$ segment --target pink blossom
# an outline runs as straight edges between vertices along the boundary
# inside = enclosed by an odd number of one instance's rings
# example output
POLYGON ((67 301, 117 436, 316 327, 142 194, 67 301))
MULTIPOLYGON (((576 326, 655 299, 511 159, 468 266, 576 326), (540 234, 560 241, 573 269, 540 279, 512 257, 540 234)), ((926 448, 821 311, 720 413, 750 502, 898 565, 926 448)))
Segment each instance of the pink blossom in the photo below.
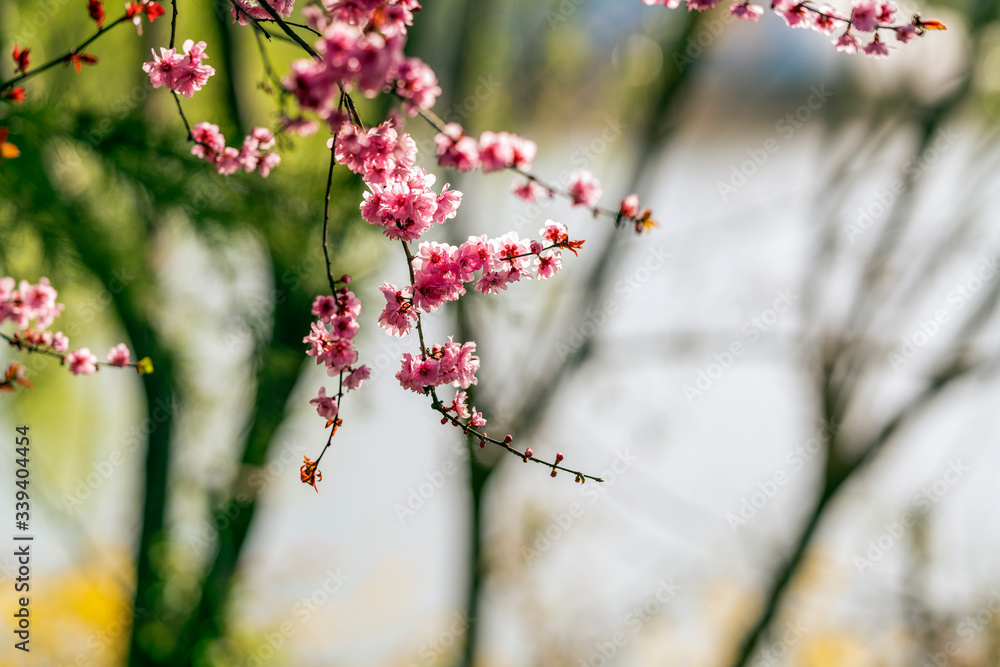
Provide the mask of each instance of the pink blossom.
POLYGON ((339 411, 337 403, 333 397, 327 397, 325 387, 321 386, 318 392, 317 397, 310 400, 308 404, 316 406, 317 412, 320 416, 328 420, 332 420, 336 418, 339 411))
POLYGON ((419 110, 430 109, 442 92, 433 70, 418 58, 408 58, 399 64, 394 74, 397 94, 404 99, 403 107, 409 116, 415 116, 419 110))
POLYGON ((449 189, 450 184, 445 184, 442 189, 441 193, 437 196, 437 205, 433 217, 434 223, 443 224, 446 219, 454 218, 463 196, 462 192, 449 189))
POLYGON ((203 158, 210 162, 214 162, 216 155, 225 149, 225 140, 223 135, 219 131, 219 126, 205 122, 199 122, 191 130, 192 138, 196 143, 192 148, 191 152, 198 157, 203 158))
POLYGON ((742 20, 746 20, 754 22, 758 22, 760 17, 763 13, 763 8, 758 5, 752 5, 747 2, 734 2, 730 7, 731 14, 737 18, 742 20))
POLYGON ((334 338, 329 341, 321 354, 317 357, 317 361, 325 364, 327 368, 327 373, 330 377, 337 375, 346 368, 357 362, 358 358, 358 353, 350 340, 339 338, 334 338))
POLYGON ((639 214, 639 200, 637 194, 633 193, 625 197, 620 204, 619 215, 624 218, 636 218, 639 214))
POLYGON ((423 387, 450 384, 465 389, 476 383, 475 373, 479 367, 479 359, 474 356, 476 344, 471 342, 460 345, 450 339, 442 346, 435 345, 429 352, 430 356, 426 359, 421 355, 415 357, 409 352, 402 354, 401 367, 396 376, 402 387, 423 394, 423 387))
POLYGON ((553 251, 544 255, 539 254, 535 261, 535 274, 538 279, 546 279, 552 277, 562 267, 561 253, 553 251))
POLYGON ((569 193, 573 201, 573 205, 585 206, 589 208, 596 205, 602 193, 600 182, 587 170, 578 169, 573 171, 570 177, 569 193))
POLYGON ((512 184, 512 191, 515 195, 528 202, 533 203, 540 199, 548 196, 548 190, 533 180, 529 179, 525 179, 512 184))
POLYGON ((909 42, 916 36, 917 32, 916 25, 912 23, 906 25, 896 29, 895 33, 898 41, 905 43, 909 42))
POLYGON ((206 43, 187 40, 183 43, 184 57, 177 54, 175 49, 162 49, 160 58, 153 52, 154 60, 144 63, 143 70, 147 73, 154 88, 165 86, 177 93, 189 98, 204 86, 210 76, 215 74, 215 69, 201 62, 208 57, 204 53, 206 43))
POLYGON ((328 323, 337 313, 338 308, 336 299, 332 296, 328 295, 317 295, 312 305, 311 314, 319 318, 321 322, 328 323))
POLYGON ((884 25, 889 25, 893 23, 895 17, 895 13, 898 9, 897 5, 893 2, 889 1, 883 1, 878 4, 877 14, 876 18, 879 24, 884 25))
POLYGON ((831 35, 836 29, 841 22, 836 20, 840 15, 834 7, 825 4, 820 7, 820 13, 815 14, 813 20, 813 28, 822 34, 831 35))
POLYGON ((688 10, 705 11, 714 8, 718 0, 687 0, 688 10))
POLYGON ((326 365, 328 375, 334 376, 350 368, 359 358, 353 342, 358 326, 357 320, 361 309, 360 301, 347 287, 340 287, 334 297, 319 296, 314 300, 313 313, 319 317, 329 317, 328 322, 321 319, 311 324, 310 334, 303 338, 303 342, 310 346, 306 352, 307 356, 315 356, 317 365, 322 363, 326 365), (331 299, 335 301, 335 307, 331 307, 331 299))
POLYGON ((229 175, 234 173, 240 169, 240 151, 233 147, 226 147, 220 154, 215 157, 215 165, 218 173, 224 175, 229 175))
MULTIPOLYGON (((312 322, 310 334, 303 339, 303 343, 307 343, 312 347, 305 353, 310 356, 320 356, 330 340, 329 333, 323 323, 321 322, 312 322)), ((319 363, 319 358, 316 362, 319 363)))
POLYGON ((526 266, 530 260, 530 244, 525 240, 519 240, 517 232, 511 231, 496 239, 496 243, 498 248, 496 254, 497 264, 505 268, 511 268, 520 269, 526 266))
POLYGON ((487 423, 483 416, 481 412, 475 411, 475 408, 473 408, 473 412, 469 421, 469 424, 475 428, 480 429, 484 427, 487 423))
POLYGON ((861 0, 860 2, 856 2, 852 11, 851 18, 852 25, 858 30, 864 32, 870 32, 875 30, 878 24, 877 15, 877 9, 874 0, 861 0))
POLYGON ((54 351, 62 353, 67 351, 69 347, 69 340, 61 331, 54 333, 52 341, 52 347, 54 351))
POLYGON ((836 51, 843 52, 849 54, 853 54, 858 51, 860 44, 856 37, 849 30, 833 41, 836 51))
POLYGON ((864 47, 864 51, 867 55, 878 58, 889 56, 889 51, 887 45, 880 40, 878 34, 876 34, 875 39, 864 47))
POLYGON ((114 366, 124 367, 129 365, 130 361, 130 352, 128 348, 123 342, 110 349, 106 357, 106 362, 114 366))
POLYGON ((270 152, 263 155, 257 165, 257 173, 263 178, 267 178, 271 170, 280 163, 281 159, 277 153, 273 152, 270 152))
POLYGON ((379 288, 386 300, 386 305, 378 319, 379 324, 389 335, 402 336, 408 334, 417 320, 417 314, 408 295, 412 294, 409 286, 401 290, 391 283, 386 282, 379 288))
POLYGON ((355 336, 360 326, 356 315, 346 310, 343 314, 339 314, 331 318, 330 323, 330 333, 331 337, 337 337, 347 340, 352 340, 355 336))
POLYGON ((496 242, 488 240, 486 236, 469 237, 468 241, 459 246, 452 256, 458 267, 458 273, 463 281, 468 282, 472 280, 474 272, 480 270, 487 271, 491 270, 494 264, 494 260, 498 247, 496 242))
POLYGON ((537 146, 534 141, 512 134, 508 136, 513 155, 511 167, 525 171, 530 170, 537 153, 537 146))
POLYGON ((509 140, 510 135, 505 132, 495 133, 490 131, 486 131, 481 134, 479 141, 479 156, 483 173, 489 173, 503 169, 513 164, 514 154, 513 146, 509 140))
POLYGON ((501 269, 497 270, 484 271, 480 279, 475 282, 474 289, 484 294, 497 294, 502 290, 506 290, 508 283, 519 281, 521 276, 519 269, 513 269, 509 270, 501 269))
POLYGON ((772 5, 773 10, 783 18, 788 26, 798 28, 809 28, 810 24, 807 20, 806 10, 802 6, 800 0, 773 0, 772 5))
POLYGON ((456 394, 452 402, 451 408, 455 413, 456 418, 463 419, 471 417, 467 404, 467 393, 464 391, 458 391, 456 394))
POLYGON ((496 133, 488 131, 482 133, 479 141, 480 159, 483 171, 487 173, 510 167, 525 170, 529 170, 537 152, 537 147, 535 143, 522 137, 505 132, 496 133))
POLYGON ((564 225, 558 222, 551 220, 547 220, 545 225, 539 232, 543 239, 547 241, 551 244, 559 244, 568 241, 568 228, 564 225))
POLYGON ((434 140, 439 166, 453 168, 459 171, 470 171, 479 167, 479 147, 475 139, 466 135, 461 125, 457 123, 449 123, 443 127, 443 131, 435 136, 434 140))
POLYGON ((67 355, 64 360, 70 364, 70 372, 76 375, 88 375, 94 373, 97 369, 98 358, 90 352, 89 348, 85 347, 67 355))
POLYGON ((445 190, 440 197, 431 189, 435 177, 418 167, 394 171, 393 177, 383 185, 368 183, 371 192, 365 193, 361 208, 362 217, 369 222, 384 227, 383 233, 391 239, 416 240, 434 224, 454 215, 461 196, 458 192, 445 190))
POLYGON ((359 388, 364 381, 370 379, 371 373, 370 369, 366 365, 361 365, 349 374, 347 378, 345 378, 344 383, 345 390, 354 390, 359 388))

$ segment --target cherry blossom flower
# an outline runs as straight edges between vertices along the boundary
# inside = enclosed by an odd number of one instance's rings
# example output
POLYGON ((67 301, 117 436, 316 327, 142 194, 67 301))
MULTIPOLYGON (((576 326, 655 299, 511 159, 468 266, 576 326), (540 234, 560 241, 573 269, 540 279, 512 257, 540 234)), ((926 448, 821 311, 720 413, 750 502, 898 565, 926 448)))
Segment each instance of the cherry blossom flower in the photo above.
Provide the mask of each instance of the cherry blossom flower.
POLYGON ((408 58, 398 65, 394 73, 395 83, 395 92, 404 99, 403 107, 410 116, 415 116, 419 110, 430 109, 442 92, 433 70, 418 58, 408 58))
POLYGON ((66 352, 69 348, 69 339, 60 331, 53 334, 52 344, 52 349, 57 352, 66 352))
POLYGON ((874 40, 864 47, 864 53, 873 57, 886 57, 890 54, 887 45, 882 42, 878 34, 876 33, 874 40))
POLYGON ((884 25, 888 25, 892 24, 895 18, 895 13, 898 9, 897 5, 893 2, 889 1, 883 1, 878 4, 876 18, 879 24, 884 25))
POLYGON ((639 202, 637 194, 633 193, 625 197, 620 204, 619 215, 626 218, 636 218, 639 214, 639 202))
POLYGON ((911 41, 917 34, 917 26, 913 23, 911 23, 896 29, 895 33, 898 41, 904 43, 911 41))
POLYGON ((570 176, 570 184, 568 189, 574 206, 581 206, 592 207, 596 205, 601 195, 602 191, 600 183, 588 170, 578 169, 572 172, 570 176))
POLYGON ((89 348, 84 347, 66 356, 65 360, 69 365, 69 371, 75 375, 88 375, 94 373, 97 369, 97 357, 90 352, 89 348))
POLYGON ((194 144, 191 153, 204 159, 215 166, 218 173, 228 175, 236 172, 241 168, 248 173, 256 171, 266 179, 272 168, 281 162, 276 152, 265 150, 274 146, 275 142, 274 136, 268 128, 255 127, 252 134, 246 137, 241 148, 227 147, 223 136, 216 125, 201 121, 192 128, 191 134, 194 144))
POLYGON ((854 5, 851 16, 851 24, 858 30, 864 32, 871 32, 875 30, 878 25, 878 17, 876 5, 873 0, 862 0, 854 5))
POLYGON ((479 146, 475 139, 466 135, 461 125, 457 123, 449 123, 443 127, 443 131, 437 134, 434 139, 439 166, 453 168, 459 171, 470 171, 480 167, 479 146))
POLYGON ((358 389, 364 381, 370 379, 371 373, 370 369, 366 365, 361 365, 347 376, 344 381, 345 392, 346 391, 358 389))
POLYGON ((402 354, 401 369, 395 376, 403 387, 422 394, 424 388, 450 384, 465 389, 476 383, 475 373, 479 367, 479 359, 474 356, 476 345, 475 341, 461 344, 456 343, 449 337, 448 342, 441 346, 436 345, 429 351, 429 355, 426 359, 421 355, 414 356, 409 352, 402 354))
POLYGON ((326 396, 326 391, 325 387, 321 386, 318 392, 317 397, 310 400, 308 404, 316 406, 317 413, 322 417, 328 420, 336 419, 339 409, 337 404, 334 398, 326 396))
POLYGON ((496 171, 509 167, 524 170, 529 170, 537 152, 537 147, 534 142, 516 135, 505 132, 496 133, 489 131, 485 131, 480 135, 479 146, 481 166, 484 173, 496 171))
POLYGON ((411 291, 410 286, 400 289, 391 283, 386 282, 379 288, 386 300, 386 305, 378 319, 379 324, 389 335, 400 336, 408 334, 417 320, 417 313, 412 306, 411 291))
POLYGON ((183 45, 185 55, 181 56, 173 49, 161 48, 161 55, 157 56, 153 51, 154 60, 143 64, 143 70, 147 73, 154 88, 166 87, 177 93, 189 98, 203 87, 209 78, 215 74, 215 69, 201 62, 208 57, 204 53, 207 44, 202 41, 196 43, 192 40, 186 40, 183 45))
POLYGON ((732 15, 741 20, 746 20, 754 22, 758 22, 763 13, 763 8, 758 5, 752 5, 747 2, 734 2, 730 7, 730 11, 732 15))
POLYGON ((853 54, 857 52, 860 46, 858 39, 849 30, 833 41, 836 51, 849 54, 853 54))
POLYGON ((456 418, 462 419, 466 419, 471 416, 467 404, 467 393, 464 391, 458 391, 452 401, 451 410, 455 412, 456 418))
POLYGON ((530 179, 526 179, 512 183, 512 192, 520 198, 530 203, 533 203, 549 195, 548 190, 535 181, 530 179))
POLYGON ((130 352, 128 348, 123 342, 110 349, 106 357, 106 361, 111 365, 121 367, 129 366, 130 360, 130 352))
MULTIPOLYGON (((331 316, 328 323, 321 319, 312 323, 309 334, 302 341, 311 347, 305 352, 309 356, 316 356, 316 364, 325 364, 329 376, 334 376, 346 371, 354 372, 352 365, 358 361, 358 353, 354 346, 354 338, 358 328, 357 320, 361 309, 361 302, 347 287, 341 287, 333 297, 318 297, 314 302, 313 312, 328 315, 327 298, 334 298, 336 302, 336 314, 331 316), (328 330, 327 324, 331 325, 328 330)), ((359 376, 355 379, 360 382, 363 377, 359 376)))
POLYGON ((820 7, 820 11, 814 14, 813 21, 813 29, 822 34, 831 35, 843 21, 836 20, 842 18, 835 8, 825 4, 820 7))
POLYGON ((551 278, 561 268, 562 264, 561 254, 555 251, 544 254, 538 254, 535 261, 535 277, 541 279, 551 278))

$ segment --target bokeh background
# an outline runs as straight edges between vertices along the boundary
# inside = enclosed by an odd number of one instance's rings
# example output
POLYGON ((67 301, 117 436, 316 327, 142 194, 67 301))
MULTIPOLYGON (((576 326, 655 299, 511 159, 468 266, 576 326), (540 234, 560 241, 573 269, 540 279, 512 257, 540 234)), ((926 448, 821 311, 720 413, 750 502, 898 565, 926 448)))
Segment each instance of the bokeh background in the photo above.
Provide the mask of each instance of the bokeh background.
MULTIPOLYGON (((606 205, 636 191, 661 225, 641 238, 557 202, 533 207, 509 195, 510 175, 436 173, 466 194, 461 211, 434 238, 457 242, 474 233, 535 235, 547 218, 560 220, 587 243, 556 278, 487 297, 473 294, 427 318, 431 338, 476 339, 483 365, 474 398, 495 431, 608 480, 584 485, 469 444, 393 378, 399 355, 414 342, 387 337, 376 325, 382 281, 405 282, 404 258, 357 214, 363 185, 343 168, 335 171, 332 238, 335 273, 349 272, 364 303, 359 349, 374 378, 344 402, 344 425, 323 462, 319 494, 298 480, 298 465, 323 445, 322 425, 306 402, 326 378, 303 355, 312 297, 326 290, 320 241, 326 162, 324 135, 285 142, 273 175, 219 177, 192 156, 170 95, 152 89, 139 66, 170 34, 164 19, 137 35, 127 25, 92 45, 100 64, 77 73, 62 67, 29 82, 27 104, 0 107, 0 121, 23 154, 0 164, 0 275, 51 279, 67 309, 57 325, 78 345, 104 350, 122 340, 155 362, 151 376, 109 372, 76 379, 52 362, 2 349, 0 360, 26 363, 36 388, 2 398, 1 516, 13 517, 14 426, 30 425, 33 550, 31 654, 12 649, 14 548, 0 550, 4 636, 0 665, 590 666, 1000 666, 1000 459, 996 413, 998 332, 1000 48, 997 2, 984 0, 901 7, 949 25, 878 60, 836 53, 823 35, 788 28, 770 12, 756 25, 733 22, 723 7, 703 14, 647 7, 637 0, 442 0, 428 3, 416 18, 407 50, 433 66, 444 90, 435 111, 471 131, 508 130, 538 141, 537 173, 558 182, 579 166, 601 178, 606 205)), ((218 122, 227 138, 274 122, 276 109, 253 31, 230 24, 226 2, 181 2, 178 38, 204 40, 217 74, 184 108, 190 120, 218 122)), ((80 42, 92 29, 82 1, 0 2, 4 54, 17 42, 39 64, 80 42)), ((264 46, 279 77, 298 52, 277 40, 264 46)), ((430 170, 430 131, 418 120, 409 122, 430 170)), ((387 99, 360 104, 369 124, 385 117, 387 99)))

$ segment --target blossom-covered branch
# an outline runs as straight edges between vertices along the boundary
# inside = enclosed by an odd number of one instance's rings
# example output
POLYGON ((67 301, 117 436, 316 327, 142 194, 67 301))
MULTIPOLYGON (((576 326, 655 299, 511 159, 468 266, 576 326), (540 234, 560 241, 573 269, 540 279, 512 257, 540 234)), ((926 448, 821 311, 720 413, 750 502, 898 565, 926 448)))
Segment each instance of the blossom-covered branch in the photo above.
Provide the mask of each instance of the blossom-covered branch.
MULTIPOLYGON (((849 16, 827 3, 819 7, 806 0, 771 0, 771 9, 785 20, 787 25, 794 28, 810 29, 825 35, 834 35, 839 27, 843 27, 845 31, 836 35, 832 42, 837 51, 852 54, 861 51, 872 57, 888 57, 890 49, 880 36, 880 32, 894 32, 897 42, 906 43, 930 30, 945 30, 946 26, 939 21, 931 19, 924 20, 917 13, 906 23, 896 23, 897 5, 890 0, 855 0, 849 16), (852 28, 861 33, 874 33, 873 39, 863 46, 852 28)), ((757 22, 763 13, 763 8, 746 0, 738 0, 730 5, 729 11, 739 19, 757 22)), ((689 10, 704 11, 715 7, 719 0, 685 0, 689 10)), ((671 9, 679 7, 683 0, 642 0, 647 5, 663 5, 671 9)))
MULTIPOLYGON (((42 277, 36 285, 23 280, 18 284, 13 277, 0 277, 0 325, 9 320, 13 322, 16 330, 13 334, 0 333, 0 337, 17 349, 56 358, 75 375, 89 375, 97 371, 100 366, 133 367, 139 374, 147 374, 153 371, 151 360, 147 357, 135 362, 131 361, 131 352, 124 343, 113 346, 102 363, 86 346, 69 353, 69 339, 60 331, 53 332, 48 329, 64 309, 63 304, 56 303, 57 293, 47 278, 42 277)), ((0 387, 4 391, 11 391, 16 385, 31 387, 25 376, 24 366, 13 362, 7 369, 0 387)))

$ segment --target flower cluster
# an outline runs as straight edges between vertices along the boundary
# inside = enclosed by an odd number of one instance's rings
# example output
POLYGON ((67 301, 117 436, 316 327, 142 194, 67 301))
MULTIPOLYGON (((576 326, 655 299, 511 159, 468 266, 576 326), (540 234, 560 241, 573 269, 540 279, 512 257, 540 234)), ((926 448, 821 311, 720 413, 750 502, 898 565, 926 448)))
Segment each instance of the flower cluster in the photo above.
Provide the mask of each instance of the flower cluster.
POLYGON ((153 51, 154 60, 143 63, 143 70, 149 75, 152 86, 156 88, 164 86, 177 93, 189 98, 203 87, 209 78, 215 74, 215 69, 202 63, 207 57, 204 52, 207 45, 203 41, 195 43, 192 39, 183 43, 184 56, 177 54, 176 49, 161 48, 161 57, 153 51))
POLYGON ((450 406, 445 406, 443 409, 446 414, 442 419, 442 424, 448 423, 449 419, 447 413, 453 412, 455 419, 468 419, 468 425, 473 428, 480 429, 484 427, 487 423, 481 412, 477 411, 474 405, 470 410, 467 404, 468 397, 465 391, 457 391, 455 396, 450 406))
POLYGON ((325 387, 321 387, 317 397, 309 402, 316 407, 319 415, 329 420, 337 419, 340 397, 348 391, 358 388, 370 375, 370 370, 364 365, 355 367, 359 355, 354 345, 354 339, 359 326, 358 320, 361 310, 361 301, 346 286, 339 288, 334 296, 316 296, 311 313, 319 319, 311 325, 311 333, 302 340, 311 347, 305 354, 316 357, 316 364, 325 364, 329 376, 341 376, 341 387, 336 397, 327 397, 325 387))
POLYGON ((33 320, 39 329, 47 329, 60 314, 64 306, 56 302, 57 293, 46 277, 40 278, 38 284, 33 285, 23 279, 18 286, 13 277, 2 277, 0 281, 0 324, 9 319, 13 321, 19 330, 27 329, 33 320))
POLYGON ((434 139, 439 165, 461 171, 470 171, 481 168, 484 174, 509 168, 525 170, 530 170, 538 148, 534 142, 516 135, 505 132, 496 133, 488 131, 482 133, 478 142, 465 134, 464 128, 460 124, 452 122, 444 126, 434 139))
POLYGON ((533 240, 519 240, 516 232, 510 232, 496 239, 489 239, 485 236, 472 237, 458 247, 434 242, 423 242, 412 261, 413 283, 401 289, 387 281, 380 288, 387 302, 379 318, 379 325, 391 335, 402 336, 408 334, 417 322, 419 314, 433 312, 446 302, 456 300, 466 293, 466 283, 474 283, 473 288, 485 294, 495 294, 523 278, 551 278, 561 267, 561 248, 576 252, 584 241, 570 241, 565 226, 550 220, 540 232, 549 245, 533 240))
MULTIPOLYGON (((11 345, 34 352, 40 352, 59 357, 72 373, 78 375, 93 374, 98 368, 98 358, 85 347, 68 354, 69 340, 61 331, 53 332, 47 330, 65 307, 56 302, 57 293, 46 277, 40 278, 38 284, 33 285, 23 280, 18 285, 13 277, 1 277, 0 282, 0 324, 10 319, 18 330, 13 336, 1 334, 11 345), (33 322, 36 329, 29 328, 33 322)), ((153 372, 151 363, 147 358, 132 364, 130 351, 123 342, 110 349, 106 357, 106 364, 120 367, 133 366, 141 373, 153 372)), ((23 378, 23 373, 20 371, 8 381, 23 378)), ((8 390, 13 387, 12 382, 7 382, 8 390)))
POLYGON ((255 127, 250 135, 246 137, 240 149, 225 146, 225 137, 220 133, 217 125, 201 121, 192 128, 192 139, 196 142, 190 152, 214 165, 218 173, 226 175, 234 173, 241 168, 248 173, 256 171, 265 179, 273 168, 280 163, 280 156, 271 150, 275 144, 275 137, 271 131, 263 127, 255 127))
POLYGON ((476 343, 472 342, 461 344, 455 343, 450 336, 445 345, 434 345, 428 352, 426 357, 421 353, 415 357, 409 352, 403 353, 401 370, 395 375, 403 387, 418 393, 425 393, 425 387, 434 387, 449 384, 465 389, 477 383, 475 374, 479 367, 479 358, 475 357, 476 343))
POLYGON ((392 36, 407 33, 407 26, 412 25, 413 13, 421 8, 418 0, 333 0, 326 3, 328 14, 331 19, 357 26, 362 26, 370 24, 377 28, 383 35, 392 36))
MULTIPOLYGON (((945 26, 937 20, 923 20, 916 14, 909 23, 894 25, 898 8, 892 0, 855 0, 850 16, 827 4, 817 7, 805 0, 772 0, 771 7, 790 27, 809 29, 832 36, 840 25, 845 30, 832 40, 837 51, 852 54, 860 50, 873 57, 887 57, 890 49, 880 36, 879 31, 893 31, 898 42, 905 43, 929 30, 945 30, 945 26), (861 33, 874 33, 873 39, 863 46, 853 29, 861 33)), ((757 22, 763 13, 763 8, 746 0, 738 0, 730 5, 730 13, 739 19, 757 22)), ((714 8, 719 0, 686 0, 687 9, 702 11, 714 8)), ((646 5, 663 5, 669 8, 679 7, 682 0, 642 0, 646 5)))
POLYGON ((413 116, 419 109, 430 109, 441 92, 433 71, 417 58, 405 58, 403 51, 407 26, 412 24, 412 14, 420 5, 414 0, 384 0, 376 2, 355 1, 333 3, 326 15, 314 7, 308 14, 310 26, 324 35, 315 45, 317 57, 292 62, 292 74, 283 80, 285 87, 294 94, 303 108, 313 110, 330 123, 332 129, 337 130, 344 121, 344 116, 335 109, 341 91, 357 89, 370 98, 382 91, 395 92, 404 100, 404 107, 413 116))
POLYGON ((358 130, 351 125, 344 125, 333 145, 335 158, 355 173, 361 175, 369 189, 360 206, 362 217, 368 222, 383 227, 383 232, 388 238, 409 241, 417 239, 433 225, 454 217, 461 202, 462 193, 450 189, 446 183, 439 194, 432 189, 436 177, 415 165, 417 150, 415 143, 409 134, 397 132, 397 119, 392 119, 366 132, 358 130))

